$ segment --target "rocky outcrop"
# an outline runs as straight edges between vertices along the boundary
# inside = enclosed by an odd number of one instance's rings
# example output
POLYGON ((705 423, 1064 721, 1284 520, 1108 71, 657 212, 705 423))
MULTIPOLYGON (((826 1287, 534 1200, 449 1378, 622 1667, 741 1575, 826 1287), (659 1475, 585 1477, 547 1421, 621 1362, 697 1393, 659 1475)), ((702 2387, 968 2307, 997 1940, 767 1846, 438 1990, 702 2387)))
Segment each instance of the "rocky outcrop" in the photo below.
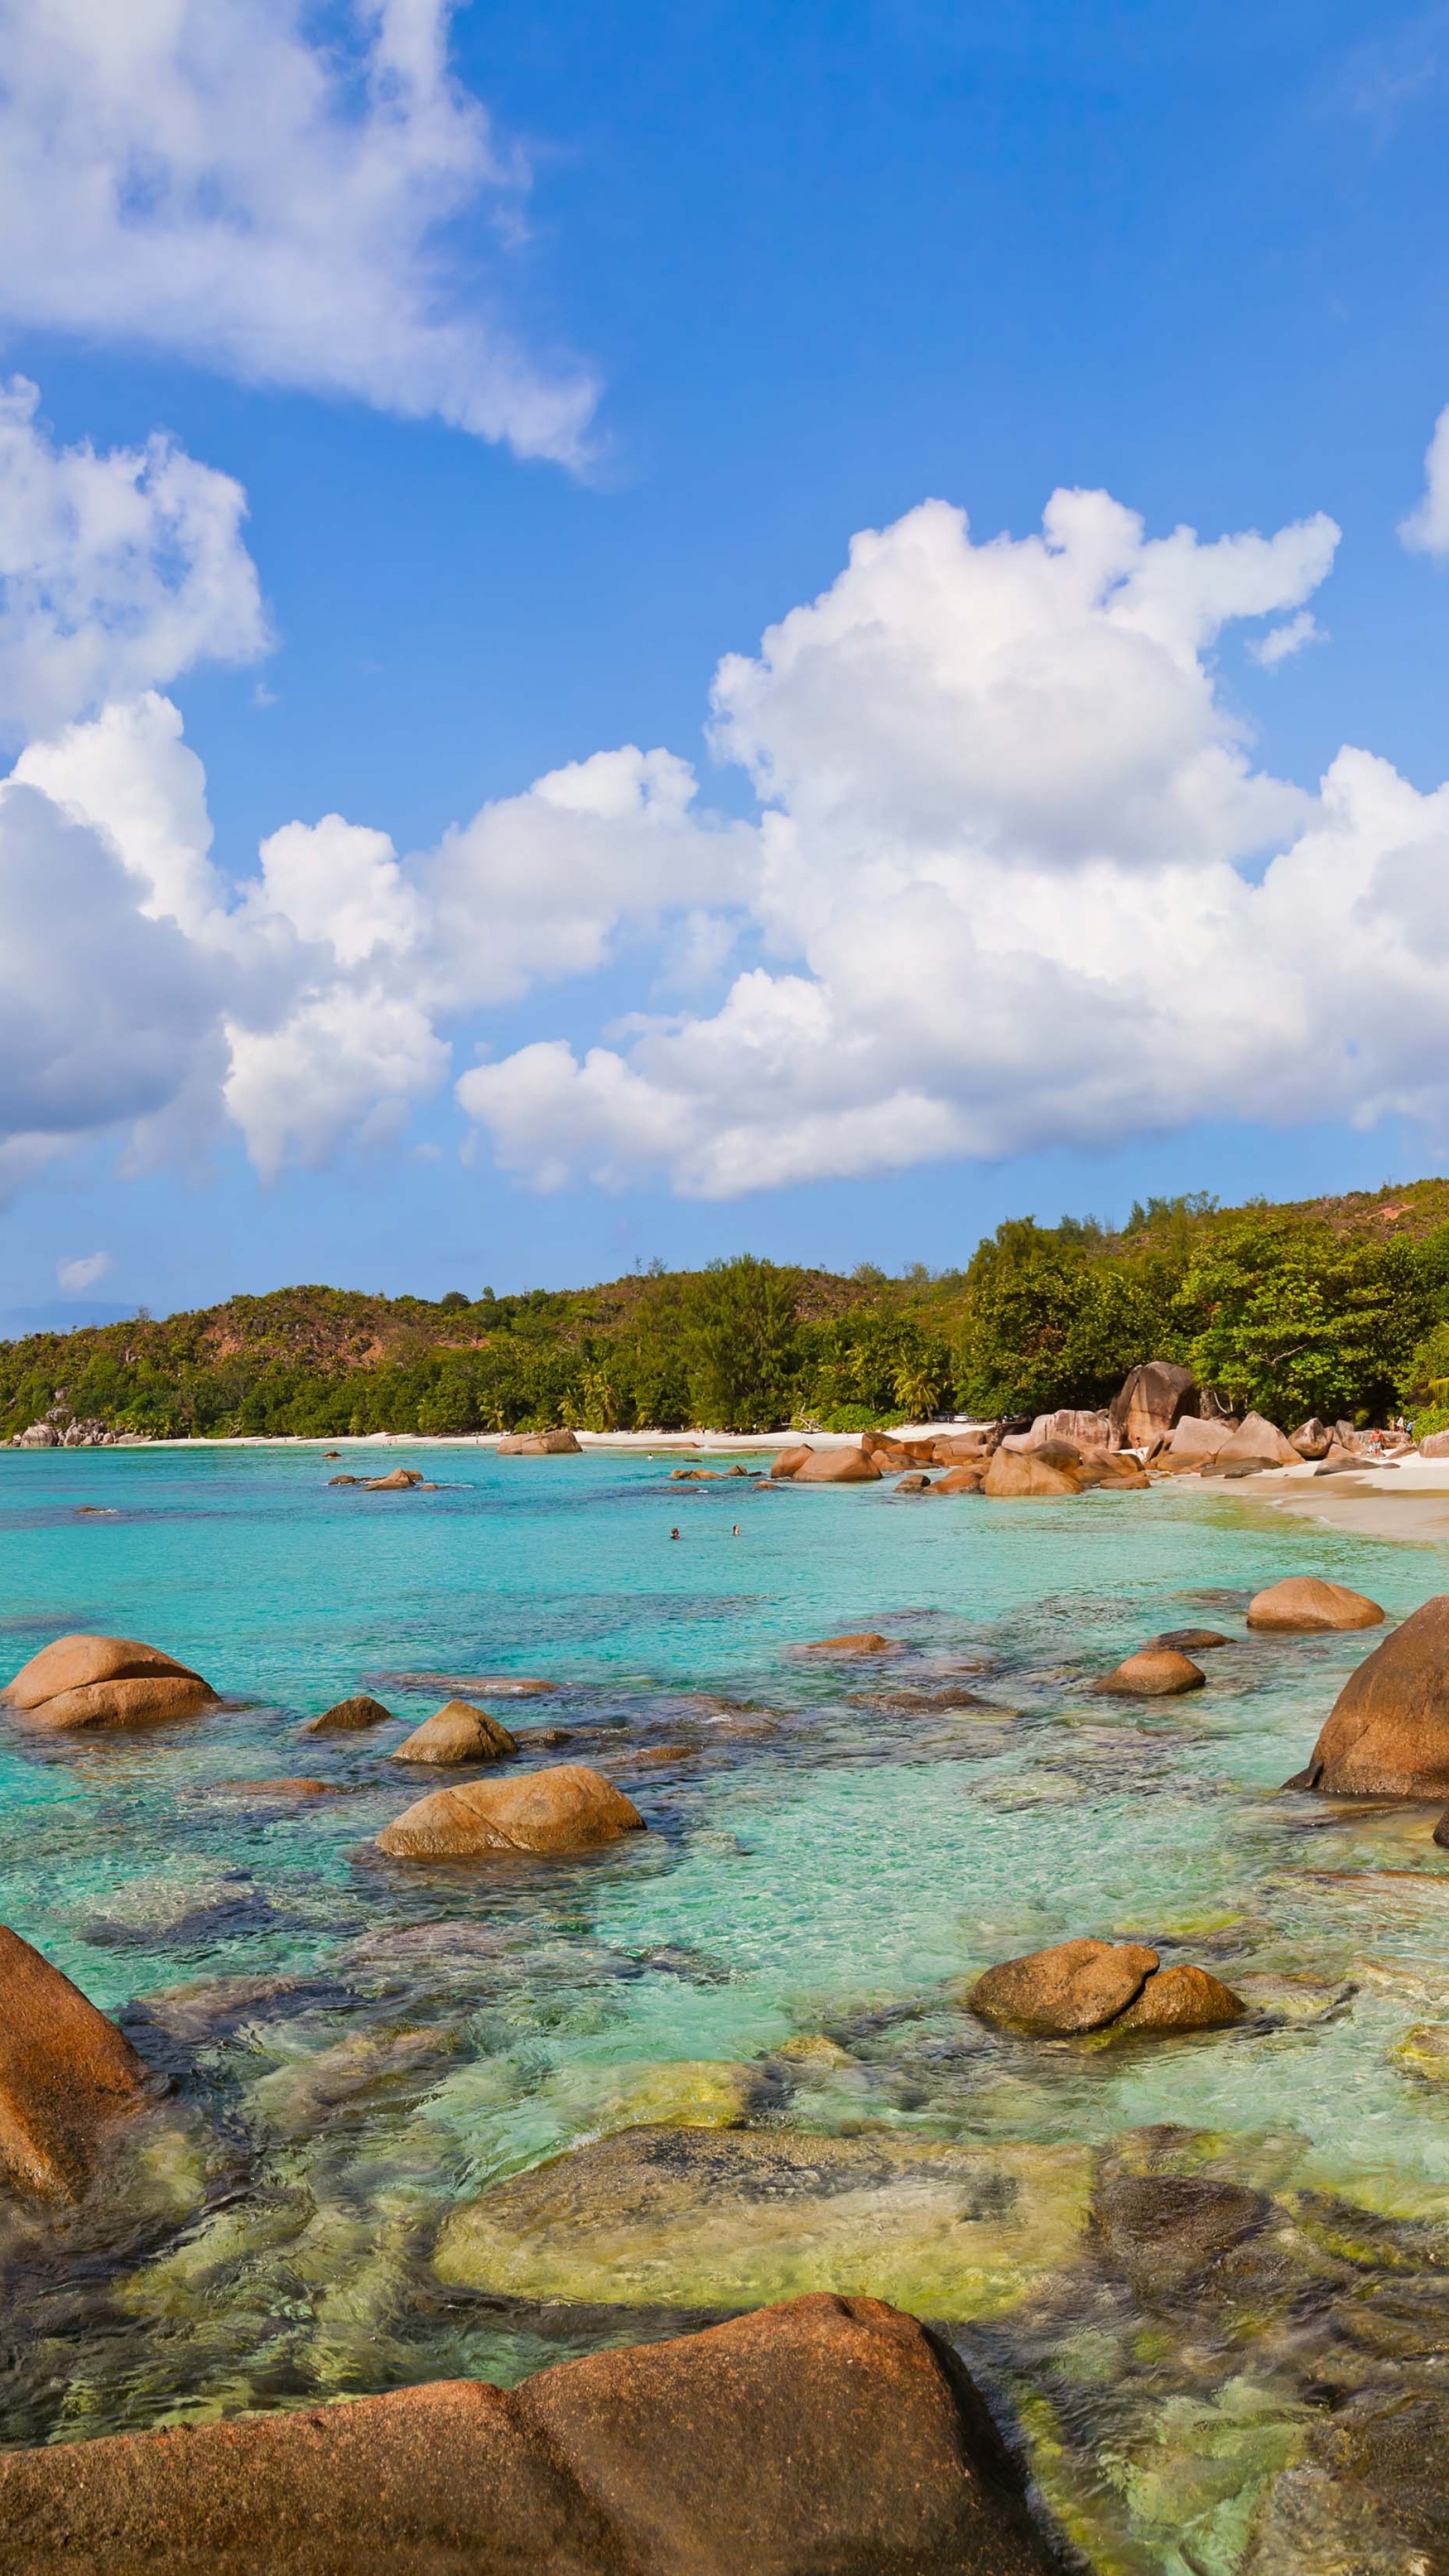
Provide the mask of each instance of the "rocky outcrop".
POLYGON ((392 1857, 423 1860, 470 1858, 512 1853, 569 1853, 599 1847, 645 1826, 633 1803, 596 1771, 582 1764, 554 1765, 508 1781, 466 1783, 430 1794, 407 1809, 377 1836, 378 1848, 392 1857))
POLYGON ((368 1730, 378 1725, 391 1722, 392 1714, 384 1704, 367 1694, 358 1694, 337 1703, 306 1723, 301 1731, 306 1734, 322 1734, 368 1730))
POLYGON ((1078 1939, 1012 1960, 987 1971, 969 1992, 970 2010, 989 2023, 1039 2035, 1072 2035, 1091 2032, 1113 2021, 1131 2004, 1159 1963, 1157 1951, 1140 1944, 1113 1945, 1094 1939, 1078 1939))
POLYGON ((1311 1577, 1289 1578, 1255 1595, 1247 1614, 1248 1628, 1271 1633, 1313 1633, 1341 1630, 1359 1630, 1383 1624, 1385 1610, 1372 1600, 1348 1588, 1311 1577))
POLYGON ((218 1695, 203 1678, 163 1651, 136 1640, 74 1634, 57 1639, 30 1660, 0 1693, 0 1698, 34 1727, 54 1732, 105 1731, 187 1717, 216 1702, 218 1695))
POLYGON ((1072 1442, 1080 1449, 1108 1449, 1114 1446, 1114 1434, 1110 1411, 1063 1409, 1039 1415, 1034 1419, 1028 1439, 1033 1448, 1057 1438, 1072 1442))
POLYGON ((1036 2036, 1073 2036, 1109 2029, 1115 2032, 1176 2032, 1225 2026, 1244 2017, 1248 2008, 1240 1997, 1207 1972, 1188 1964, 1161 1970, 1157 1951, 1134 1943, 1114 1945, 1089 1939, 1067 1942, 989 1969, 965 1997, 972 2012, 994 2025, 1036 2036))
POLYGON ((1065 1448, 1066 1444, 1048 1444, 1047 1450, 1034 1452, 998 1448, 991 1460, 980 1490, 990 1499, 1057 1499, 1079 1495, 1081 1488, 1073 1460, 1057 1464, 1048 1451, 1065 1448))
POLYGON ((517 1740, 506 1727, 484 1710, 460 1699, 451 1700, 419 1725, 393 1750, 392 1760, 450 1767, 473 1763, 492 1763, 515 1755, 519 1749, 517 1740))
POLYGON ((7 2453, 0 2462, 0 2503, 10 2576, 173 2576, 419 2576, 507 2570, 511 2576, 843 2576, 1045 2576, 1051 2560, 1033 2533, 1019 2483, 964 2372, 951 2371, 914 2320, 873 2299, 811 2295, 690 2335, 566 2361, 507 2391, 480 2380, 443 2382, 335 2404, 7 2453))
POLYGON ((793 1444, 780 1451, 773 1461, 769 1472, 772 1479, 781 1481, 793 1479, 813 1453, 807 1444, 793 1444))
POLYGON ((1338 1795, 1449 1798, 1449 1596, 1437 1595, 1401 1623, 1350 1676, 1317 1740, 1310 1762, 1290 1785, 1338 1795))
POLYGON ((932 1463, 943 1466, 979 1462, 984 1466, 990 1454, 999 1444, 999 1433, 996 1425, 973 1425, 951 1433, 937 1436, 932 1444, 932 1463))
POLYGON ((556 1429, 541 1433, 506 1435, 497 1442, 496 1454, 524 1456, 578 1454, 582 1446, 572 1429, 556 1429))
POLYGON ((1114 1671, 1092 1685, 1101 1694, 1147 1698, 1178 1695, 1204 1686, 1205 1674, 1185 1653, 1172 1648, 1155 1646, 1146 1648, 1125 1659, 1114 1671))
POLYGON ((898 1651, 898 1647, 887 1637, 877 1632, 848 1632, 822 1640, 809 1641, 803 1649, 804 1652, 852 1656, 876 1656, 898 1651))
POLYGON ((932 1482, 931 1490, 937 1494, 982 1493, 987 1468, 985 1460, 977 1462, 964 1461, 949 1467, 932 1482))
POLYGON ((851 1484, 881 1480, 881 1470, 872 1457, 854 1447, 833 1449, 810 1449, 806 1458, 795 1471, 793 1479, 796 1483, 851 1484))
POLYGON ((380 1477, 363 1479, 362 1490, 376 1492, 402 1491, 422 1487, 425 1483, 420 1471, 407 1470, 400 1467, 380 1477))
POLYGON ((1180 1364, 1158 1360, 1141 1363, 1131 1371, 1110 1407, 1112 1430, 1119 1445, 1136 1449, 1147 1448, 1168 1437, 1183 1416, 1197 1414, 1200 1409, 1199 1391, 1191 1371, 1180 1364))
POLYGON ((58 1969, 10 1929, 0 1926, 0 2177, 13 2192, 42 2199, 71 2200, 82 2194, 118 2120, 143 2106, 147 2070, 123 2036, 58 1969))

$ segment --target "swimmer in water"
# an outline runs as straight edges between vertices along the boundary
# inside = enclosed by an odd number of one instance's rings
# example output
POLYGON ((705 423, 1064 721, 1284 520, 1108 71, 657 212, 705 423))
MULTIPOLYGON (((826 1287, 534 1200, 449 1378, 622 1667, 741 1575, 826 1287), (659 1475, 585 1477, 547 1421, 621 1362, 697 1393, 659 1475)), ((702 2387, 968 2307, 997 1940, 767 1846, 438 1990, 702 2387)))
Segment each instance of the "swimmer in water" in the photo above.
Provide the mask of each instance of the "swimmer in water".
POLYGON ((678 1527, 672 1527, 670 1534, 671 1540, 679 1540, 680 1536, 680 1531, 678 1527))

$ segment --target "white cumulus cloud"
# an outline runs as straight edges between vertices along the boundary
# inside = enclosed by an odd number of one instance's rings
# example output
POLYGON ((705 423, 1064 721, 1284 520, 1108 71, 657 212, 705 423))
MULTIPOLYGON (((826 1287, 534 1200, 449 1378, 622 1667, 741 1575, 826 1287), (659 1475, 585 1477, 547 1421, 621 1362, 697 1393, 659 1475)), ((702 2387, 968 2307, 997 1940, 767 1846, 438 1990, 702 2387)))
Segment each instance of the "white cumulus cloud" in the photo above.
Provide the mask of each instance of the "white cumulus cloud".
MULTIPOLYGON (((325 16, 290 0, 0 0, 0 316, 26 326, 143 343, 250 382, 357 399, 410 419, 434 417, 529 455, 577 458, 595 392, 583 370, 533 359, 496 311, 496 291, 462 259, 455 236, 465 217, 516 211, 527 172, 496 146, 485 111, 449 70, 450 0, 344 0, 325 16)), ((506 226, 494 225, 492 270, 499 268, 506 226)))
POLYGON ((1440 558, 1449 557, 1449 405, 1439 413, 1425 457, 1425 489, 1417 506, 1400 522, 1399 535, 1407 549, 1440 558))
POLYGON ((113 1255, 103 1250, 88 1255, 62 1259, 57 1266, 57 1284, 62 1293, 68 1296, 80 1296, 100 1282, 113 1268, 113 1255))

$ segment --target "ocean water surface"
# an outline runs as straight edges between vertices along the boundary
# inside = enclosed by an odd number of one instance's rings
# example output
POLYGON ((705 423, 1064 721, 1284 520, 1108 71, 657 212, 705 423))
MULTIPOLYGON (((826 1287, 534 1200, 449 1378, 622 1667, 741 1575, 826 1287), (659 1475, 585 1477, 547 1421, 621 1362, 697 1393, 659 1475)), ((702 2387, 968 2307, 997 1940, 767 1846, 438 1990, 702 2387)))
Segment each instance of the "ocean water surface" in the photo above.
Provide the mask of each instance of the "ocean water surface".
MULTIPOLYGON (((0 1631, 9 1670, 71 1628, 143 1636, 204 1671, 226 1703, 195 1722, 143 1735, 48 1742, 0 1719, 0 1914, 117 2017, 173 2090, 130 2165, 79 2217, 11 2222, 9 2328, 0 2345, 0 2441, 60 2439, 471 2372, 507 2381, 566 2353, 698 2321, 669 2307, 495 2296, 436 2262, 441 2231, 491 2185, 631 2121, 713 2115, 733 2084, 752 2122, 790 2131, 1119 2150, 1123 2136, 1193 2136, 1198 2165, 1398 2233, 1382 2260, 1403 2270, 1405 2233, 1449 2247, 1449 2091, 1395 2054, 1407 2028, 1449 2016, 1449 1864, 1420 1808, 1335 1808, 1280 1792, 1372 1635, 1252 1640, 1241 1617, 1254 1590, 1299 1571, 1355 1585, 1399 1617, 1445 1584, 1439 1551, 1350 1536, 1196 1487, 1025 1506, 847 1490, 671 1485, 669 1458, 608 1454, 536 1461, 422 1444, 388 1453, 442 1481, 436 1493, 339 1490, 318 1450, 233 1448, 0 1455, 0 1631), (372 1838, 411 1799, 455 1776, 404 1771, 388 1754, 456 1679, 546 1678, 548 1696, 482 1699, 519 1734, 522 1762, 590 1761, 635 1799, 650 1832, 584 1860, 422 1867, 383 1860, 372 1838), (1003 2039, 960 2010, 958 1984, 995 1960, 1077 1933, 1136 1934, 1251 1991, 1259 2010, 1238 2030, 1109 2048, 1003 2039), (1156 1630, 1196 1624, 1228 1634, 1192 1698, 1148 1705, 1094 1697, 1092 1682, 1156 1630), (304 1738, 304 1719, 364 1687, 396 1713, 375 1734, 304 1738), (805 1655, 808 1640, 869 1628, 896 1650, 869 1662, 805 1655), (302 1773, 327 1796, 268 1789, 302 1773)), ((969 2329, 1057 2507, 1102 2568, 1233 2571, 1286 2433, 1314 2400, 1236 2324, 1204 2363, 1202 2321, 1117 2324, 1106 2361, 1099 2289, 969 2329), (1192 2554, 1140 2463, 1173 2424, 1176 2451, 1218 2460, 1192 2554), (1252 2438, 1218 2438, 1243 2388, 1252 2438), (1071 2389, 1047 2387, 1068 2343, 1079 2356, 1071 2389), (1212 2418, 1212 2441, 1182 2431, 1184 2406, 1212 2418)))

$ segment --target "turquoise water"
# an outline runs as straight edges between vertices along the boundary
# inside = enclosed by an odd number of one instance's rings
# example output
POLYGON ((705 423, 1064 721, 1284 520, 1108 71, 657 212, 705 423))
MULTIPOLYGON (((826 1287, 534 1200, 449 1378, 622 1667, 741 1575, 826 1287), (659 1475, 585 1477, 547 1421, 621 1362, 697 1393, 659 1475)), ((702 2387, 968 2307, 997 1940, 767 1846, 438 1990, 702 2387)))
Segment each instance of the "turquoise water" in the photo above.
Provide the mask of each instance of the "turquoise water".
POLYGON ((1370 1637, 1249 1641, 1240 1615, 1257 1587, 1308 1570, 1368 1591, 1399 1616, 1445 1583, 1441 1552, 1348 1536, 1181 1484, 1051 1506, 919 1500, 868 1491, 670 1487, 667 1458, 508 1459, 423 1445, 393 1454, 446 1481, 431 1495, 332 1490, 319 1452, 258 1449, 0 1455, 0 1628, 13 1670, 49 1637, 75 1627, 147 1637, 205 1672, 227 1703, 197 1722, 145 1736, 45 1743, 5 1721, 0 1743, 0 1916, 64 1968, 173 2080, 172 2107, 126 2204, 71 2237, 22 2228, 13 2245, 33 2321, 0 2369, 0 2440, 44 2439, 475 2369, 504 2379, 621 2328, 444 2298, 428 2265, 434 2233, 461 2196, 616 2122, 658 2068, 723 2060, 761 2075, 770 2116, 814 2127, 884 2126, 928 2136, 1097 2141, 1151 2121, 1210 2127, 1387 2210, 1449 2216, 1449 2102, 1388 2055, 1402 2031, 1445 2010, 1449 1871, 1423 1810, 1345 1811, 1278 1795, 1370 1637), (652 1831, 585 1861, 422 1868, 383 1861, 371 1838, 431 1781, 388 1764, 388 1749, 448 1692, 421 1676, 538 1675, 558 1685, 548 1698, 493 1700, 532 1761, 586 1759, 627 1788, 652 1831), (1098 2054, 1002 2040, 960 2014, 946 1989, 990 1962, 1074 1932, 1137 1932, 1226 1976, 1310 1978, 1325 1990, 1322 2018, 1098 2054), (1238 1641, 1206 1659, 1207 1690, 1151 1708, 1093 1697, 1091 1680, 1158 1628, 1207 1623, 1238 1641), (300 1738, 303 1719, 364 1686, 396 1712, 371 1736, 300 1738), (805 1640, 878 1627, 900 1651, 867 1666, 802 1657, 805 1640), (829 2033, 847 2073, 786 2077, 791 2036, 829 2033), (338 1793, 299 1803, 257 1785, 303 1773, 338 1793))

